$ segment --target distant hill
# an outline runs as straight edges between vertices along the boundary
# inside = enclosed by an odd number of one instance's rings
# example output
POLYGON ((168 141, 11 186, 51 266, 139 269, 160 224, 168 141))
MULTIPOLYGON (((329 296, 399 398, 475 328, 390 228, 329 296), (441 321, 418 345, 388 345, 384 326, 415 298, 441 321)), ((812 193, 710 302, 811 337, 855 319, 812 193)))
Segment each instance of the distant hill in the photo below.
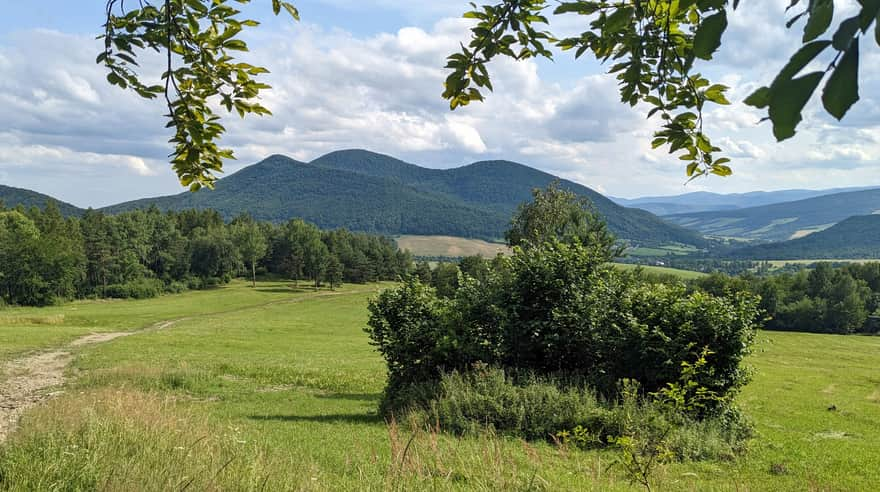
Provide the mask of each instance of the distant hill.
POLYGON ((827 229, 802 238, 783 242, 759 245, 739 249, 733 252, 732 256, 739 258, 767 260, 826 259, 880 259, 880 215, 867 215, 850 217, 827 229))
POLYGON ((781 241, 801 237, 829 227, 849 217, 857 215, 869 215, 880 211, 880 189, 839 193, 790 202, 733 210, 669 215, 665 219, 683 226, 710 235, 769 241, 781 241))
POLYGON ((46 204, 51 201, 56 203, 61 213, 65 216, 79 216, 85 211, 73 205, 56 199, 50 196, 24 189, 0 185, 0 202, 7 208, 14 208, 21 205, 27 208, 36 207, 41 208, 45 208, 46 204))
POLYGON ((821 196, 852 191, 860 191, 879 187, 862 187, 840 188, 820 190, 807 190, 799 189, 772 191, 760 191, 744 193, 724 194, 708 192, 695 192, 671 196, 658 196, 642 197, 631 199, 608 197, 617 203, 627 207, 640 208, 661 216, 709 211, 723 211, 754 207, 806 199, 821 196))
MULTIPOLYGON (((106 211, 117 212, 155 205, 162 209, 215 208, 228 218, 246 211, 261 220, 283 221, 293 217, 300 217, 326 228, 345 227, 353 230, 398 235, 443 235, 488 239, 500 238, 517 206, 530 198, 532 189, 546 186, 556 177, 523 165, 505 161, 488 161, 448 170, 428 169, 387 156, 360 150, 332 152, 307 164, 282 156, 273 156, 218 181, 215 190, 139 200, 108 207, 106 211)), ((622 207, 589 188, 567 181, 561 181, 564 187, 588 198, 608 221, 610 229, 623 239, 645 245, 675 243, 704 246, 707 242, 696 233, 665 222, 649 212, 622 207)))

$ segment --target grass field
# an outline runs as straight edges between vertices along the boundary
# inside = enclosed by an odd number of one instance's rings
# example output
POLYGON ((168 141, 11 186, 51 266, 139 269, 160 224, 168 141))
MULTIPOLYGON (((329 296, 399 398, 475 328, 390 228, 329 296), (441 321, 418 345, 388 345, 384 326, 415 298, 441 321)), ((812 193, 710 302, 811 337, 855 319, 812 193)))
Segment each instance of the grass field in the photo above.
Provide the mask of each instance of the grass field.
MULTIPOLYGON (((880 260, 876 259, 804 259, 800 260, 769 260, 768 262, 772 267, 777 268, 783 267, 787 264, 806 265, 820 262, 839 263, 861 263, 876 262, 880 260)), ((765 261, 763 260, 755 260, 758 261, 765 261)))
POLYGON ((700 272, 665 267, 646 265, 627 264, 621 263, 615 263, 615 266, 623 270, 634 270, 641 267, 645 272, 660 275, 671 275, 686 280, 700 278, 706 276, 707 274, 700 272))
POLYGON ((626 255, 633 256, 651 257, 672 255, 676 256, 692 254, 700 250, 692 246, 678 245, 666 245, 668 246, 656 247, 640 247, 630 248, 626 250, 626 255))
MULTIPOLYGON (((335 293, 298 291, 277 283, 260 284, 257 290, 236 282, 227 288, 144 301, 82 302, 49 309, 8 309, 0 312, 4 337, 2 360, 22 352, 62 344, 77 334, 143 327, 164 319, 179 319, 175 326, 78 349, 64 394, 25 414, 19 430, 0 450, 0 489, 36 490, 631 490, 614 464, 614 451, 586 452, 492 436, 457 438, 425 429, 413 432, 405 421, 388 425, 375 414, 376 403, 384 383, 384 366, 362 330, 367 317, 366 302, 381 286, 348 286, 335 293)), ((748 453, 734 461, 665 465, 657 472, 659 490, 873 490, 880 481, 880 375, 880 338, 762 332, 750 361, 756 376, 740 397, 742 408, 754 419, 757 431, 748 453)))

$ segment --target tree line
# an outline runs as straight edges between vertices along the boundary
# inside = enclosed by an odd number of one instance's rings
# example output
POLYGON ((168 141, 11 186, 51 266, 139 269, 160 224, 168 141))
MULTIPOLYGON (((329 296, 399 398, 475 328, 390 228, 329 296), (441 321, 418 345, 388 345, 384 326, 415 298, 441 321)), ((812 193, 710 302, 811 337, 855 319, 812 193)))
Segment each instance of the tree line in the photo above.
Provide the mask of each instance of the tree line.
POLYGON ((693 287, 718 295, 751 292, 761 297, 760 305, 767 319, 764 324, 766 329, 776 330, 843 334, 880 331, 880 263, 851 264, 835 267, 829 263, 818 263, 811 269, 762 277, 751 273, 733 277, 718 273, 693 281, 693 287))
POLYGON ((413 264, 410 254, 399 250, 392 239, 374 235, 354 233, 343 229, 324 231, 298 218, 279 225, 256 221, 245 214, 226 223, 215 210, 188 210, 177 212, 162 212, 155 208, 110 215, 89 209, 80 217, 65 218, 53 202, 43 208, 0 209, 0 303, 39 306, 77 298, 143 298, 192 289, 206 288, 229 282, 234 276, 243 275, 255 282, 258 274, 267 274, 282 278, 308 282, 316 288, 325 285, 334 288, 343 282, 360 283, 395 279, 412 271, 413 264))

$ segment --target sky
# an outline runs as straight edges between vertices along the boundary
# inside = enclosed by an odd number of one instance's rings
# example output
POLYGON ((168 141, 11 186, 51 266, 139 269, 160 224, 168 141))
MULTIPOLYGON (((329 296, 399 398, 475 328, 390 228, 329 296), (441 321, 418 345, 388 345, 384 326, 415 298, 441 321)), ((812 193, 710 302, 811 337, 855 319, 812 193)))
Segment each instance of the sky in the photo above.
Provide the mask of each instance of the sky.
MULTIPOLYGON (((589 59, 573 60, 568 53, 558 53, 553 61, 501 61, 491 65, 495 90, 486 100, 452 112, 441 97, 445 58, 467 39, 469 21, 461 18, 468 1, 338 0, 297 0, 302 22, 270 16, 269 0, 255 0, 245 13, 264 23, 244 36, 252 51, 241 59, 270 69, 264 81, 273 86, 262 101, 275 115, 243 119, 229 115, 223 145, 233 149, 238 159, 224 165, 226 175, 278 152, 306 162, 334 150, 360 148, 383 153, 426 167, 449 168, 483 160, 506 159, 526 164, 618 197, 680 194, 694 191, 733 192, 785 189, 880 185, 877 157, 880 153, 880 52, 874 44, 863 46, 860 79, 862 99, 841 123, 824 114, 816 97, 807 107, 796 137, 777 144, 760 112, 741 103, 757 87, 768 84, 799 45, 801 24, 785 30, 787 0, 757 0, 746 2, 730 16, 730 28, 714 61, 696 68, 715 82, 729 84, 732 106, 714 107, 706 116, 708 133, 733 161, 734 176, 698 179, 687 184, 682 161, 649 144, 659 119, 646 119, 647 108, 621 105, 615 80, 604 72, 609 68, 589 59)), ((82 207, 98 207, 138 198, 183 192, 167 160, 170 150, 161 101, 147 101, 107 84, 102 68, 94 63, 105 1, 44 0, 39 2, 2 1, 5 13, 0 22, 0 184, 36 190, 82 207)), ((575 16, 550 20, 556 33, 576 33, 584 21, 575 16)))

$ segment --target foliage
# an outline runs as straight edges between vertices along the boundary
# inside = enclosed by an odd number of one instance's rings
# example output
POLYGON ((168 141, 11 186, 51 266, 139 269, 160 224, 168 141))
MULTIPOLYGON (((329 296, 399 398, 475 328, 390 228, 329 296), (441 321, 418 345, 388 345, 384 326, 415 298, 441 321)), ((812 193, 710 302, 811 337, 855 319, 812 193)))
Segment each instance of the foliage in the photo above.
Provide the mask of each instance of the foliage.
POLYGON ((776 330, 847 334, 872 330, 868 317, 876 312, 880 302, 879 263, 855 264, 834 268, 828 263, 816 263, 812 269, 763 277, 747 275, 737 277, 715 274, 692 282, 692 288, 715 294, 737 295, 753 293, 761 297, 761 308, 767 318, 766 328, 776 330))
POLYGON ((651 465, 642 462, 646 454, 661 448, 664 461, 685 460, 726 459, 740 453, 752 427, 733 409, 727 414, 697 420, 642 394, 636 384, 623 384, 617 399, 610 400, 599 397, 594 391, 565 380, 506 372, 500 369, 477 365, 467 372, 453 372, 442 375, 435 397, 415 415, 429 424, 457 435, 481 435, 487 432, 531 440, 542 440, 586 450, 611 447, 617 449, 625 467, 638 464, 643 470, 651 465), (696 439, 692 438, 695 430, 700 436, 696 439))
MULTIPOLYGON (((462 44, 461 51, 448 57, 448 76, 443 94, 452 109, 483 99, 482 90, 493 90, 487 65, 499 56, 520 60, 536 57, 552 58, 551 46, 573 51, 576 59, 588 52, 602 62, 614 60, 608 71, 619 81, 621 101, 632 106, 645 102, 650 107, 648 117, 659 114, 662 120, 652 142, 653 147, 665 146, 687 163, 687 175, 691 178, 707 174, 730 175, 729 158, 715 156, 721 149, 714 146, 703 130, 703 115, 708 103, 727 105, 726 86, 712 83, 695 70, 695 61, 712 59, 728 26, 727 14, 739 6, 739 1, 636 1, 612 2, 592 0, 561 1, 552 11, 553 16, 578 15, 588 24, 586 30, 574 36, 561 38, 546 30, 550 23, 545 13, 552 5, 545 0, 504 0, 475 7, 464 16, 475 20, 469 43, 462 44)), ((786 23, 789 28, 803 18, 807 19, 804 29, 803 45, 780 71, 770 86, 758 89, 744 101, 748 105, 767 109, 777 140, 784 140, 794 135, 804 107, 820 83, 828 75, 821 98, 826 111, 839 120, 858 99, 859 42, 873 24, 880 44, 880 22, 875 22, 880 6, 877 2, 862 2, 856 14, 842 21, 831 39, 818 40, 831 26, 834 7, 834 0, 810 1, 786 23), (820 53, 831 51, 833 58, 825 69, 798 76, 820 53)), ((793 0, 788 8, 794 8, 803 2, 793 0)))
POLYGON ((232 239, 239 251, 242 258, 251 268, 252 279, 254 288, 256 285, 256 264, 268 253, 268 244, 261 228, 251 217, 246 215, 240 217, 233 221, 231 234, 232 239))
MULTIPOLYGON (((222 160, 234 158, 232 150, 221 148, 216 144, 226 130, 214 110, 219 104, 229 112, 234 110, 242 117, 248 114, 262 115, 271 114, 258 100, 261 91, 271 87, 256 80, 259 75, 269 72, 265 68, 235 60, 236 53, 249 51, 241 36, 243 29, 259 25, 257 21, 241 18, 241 13, 226 0, 165 0, 158 6, 143 1, 135 8, 120 0, 107 0, 103 51, 96 57, 96 63, 103 64, 107 70, 107 82, 123 89, 129 89, 147 100, 163 95, 168 111, 168 126, 176 131, 170 141, 175 147, 170 160, 182 184, 194 192, 204 186, 212 187, 216 179, 214 173, 222 171, 222 160), (165 59, 165 69, 157 86, 144 82, 138 73, 139 60, 147 50, 161 53, 165 59)), ((272 0, 273 11, 277 16, 283 8, 298 20, 299 14, 291 3, 272 0)), ((241 5, 251 0, 235 0, 241 5)))
POLYGON ((187 288, 200 289, 219 285, 242 273, 255 280, 258 271, 288 276, 296 280, 305 275, 319 287, 325 279, 337 288, 343 281, 360 283, 379 280, 391 280, 407 274, 412 268, 412 256, 398 250, 394 242, 387 238, 353 233, 343 230, 323 231, 298 219, 279 227, 240 216, 227 225, 217 212, 192 210, 163 213, 153 208, 111 216, 89 209, 79 218, 64 218, 52 201, 42 210, 37 208, 0 211, 0 298, 4 303, 26 305, 45 305, 64 300, 84 297, 147 298, 166 292, 179 292, 187 288))
POLYGON ((622 255, 625 248, 617 243, 616 237, 608 231, 606 223, 593 212, 589 201, 569 191, 561 189, 559 181, 554 181, 545 189, 534 189, 532 201, 521 204, 511 221, 511 228, 504 234, 509 246, 520 246, 526 248, 542 244, 553 239, 568 243, 578 241, 584 244, 591 244, 603 251, 604 261, 610 261, 622 255))
POLYGON ((452 369, 449 362, 458 363, 450 358, 455 356, 455 339, 446 335, 451 327, 444 323, 450 306, 448 301, 438 298, 432 289, 413 279, 408 279, 399 288, 386 290, 369 303, 370 317, 367 330, 372 344, 376 347, 387 363, 388 379, 383 411, 389 413, 394 410, 403 408, 414 403, 400 398, 398 394, 406 391, 409 387, 436 380, 444 369, 452 369))
POLYGON ((478 361, 512 370, 531 371, 538 375, 564 374, 575 377, 607 396, 613 396, 620 379, 636 379, 648 393, 656 391, 681 378, 682 361, 695 361, 706 347, 713 353, 706 370, 700 372, 697 383, 722 397, 735 393, 749 377, 741 364, 754 334, 758 302, 747 295, 731 299, 699 293, 686 294, 683 286, 645 285, 605 263, 601 248, 554 242, 525 251, 516 247, 514 256, 493 269, 486 282, 466 277, 453 299, 445 300, 413 278, 371 303, 368 333, 388 362, 390 376, 384 409, 399 403, 403 383, 437 381, 443 371, 464 371, 478 361))

